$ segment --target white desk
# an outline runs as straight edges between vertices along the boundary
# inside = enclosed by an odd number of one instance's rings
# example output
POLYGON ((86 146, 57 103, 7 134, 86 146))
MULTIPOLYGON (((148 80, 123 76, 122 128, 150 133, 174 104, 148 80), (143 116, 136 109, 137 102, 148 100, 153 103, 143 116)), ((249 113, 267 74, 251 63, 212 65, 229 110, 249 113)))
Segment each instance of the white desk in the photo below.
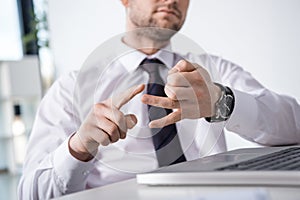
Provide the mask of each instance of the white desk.
POLYGON ((87 199, 116 200, 154 200, 163 200, 167 199, 182 200, 215 200, 219 199, 226 200, 226 199, 233 200, 239 199, 246 200, 250 199, 265 200, 300 200, 300 188, 280 187, 225 187, 219 186, 213 187, 193 186, 187 187, 189 186, 153 186, 137 185, 135 179, 129 180, 113 184, 68 195, 59 198, 59 200, 73 200, 78 199, 83 200, 87 199), (254 198, 255 194, 263 194, 258 198, 254 198), (266 194, 267 198, 263 198, 266 194))

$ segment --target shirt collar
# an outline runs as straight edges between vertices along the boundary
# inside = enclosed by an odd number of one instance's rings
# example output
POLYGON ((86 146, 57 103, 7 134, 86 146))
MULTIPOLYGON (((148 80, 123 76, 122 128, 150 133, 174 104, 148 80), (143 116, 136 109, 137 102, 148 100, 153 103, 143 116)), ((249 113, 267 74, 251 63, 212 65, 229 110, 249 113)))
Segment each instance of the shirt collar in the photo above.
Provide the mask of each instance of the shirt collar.
POLYGON ((174 54, 171 50, 171 44, 169 44, 165 47, 159 50, 159 51, 152 55, 147 55, 136 49, 132 48, 125 44, 126 43, 120 42, 129 50, 124 53, 124 54, 120 56, 119 60, 128 72, 131 72, 137 69, 142 61, 146 58, 156 58, 163 62, 169 70, 170 69, 174 66, 174 54))

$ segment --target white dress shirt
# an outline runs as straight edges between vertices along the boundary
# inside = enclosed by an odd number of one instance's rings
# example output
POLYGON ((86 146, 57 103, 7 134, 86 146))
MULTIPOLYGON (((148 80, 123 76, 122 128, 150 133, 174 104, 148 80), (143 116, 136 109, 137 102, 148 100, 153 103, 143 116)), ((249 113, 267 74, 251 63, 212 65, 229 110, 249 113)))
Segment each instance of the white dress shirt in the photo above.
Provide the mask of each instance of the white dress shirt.
MULTIPOLYGON (((40 103, 31 135, 23 174, 18 189, 20 199, 47 199, 86 189, 100 186, 134 177, 138 173, 156 169, 158 165, 151 137, 151 131, 147 128, 148 118, 147 106, 141 103, 141 93, 120 109, 125 113, 134 113, 137 117, 138 123, 133 129, 129 130, 126 138, 106 147, 100 146, 98 153, 94 159, 88 162, 81 162, 71 155, 68 148, 69 137, 77 131, 93 104, 111 97, 115 97, 127 88, 136 84, 148 82, 148 74, 139 68, 139 64, 147 56, 139 51, 130 48, 119 42, 116 47, 119 56, 114 56, 100 61, 96 58, 99 52, 91 56, 80 71, 73 72, 57 80, 40 103), (124 49, 122 56, 118 48, 124 49)), ((296 100, 290 97, 277 94, 265 88, 247 72, 238 66, 217 56, 187 54, 183 55, 171 52, 171 47, 169 46, 151 56, 159 59, 167 65, 158 69, 165 82, 169 70, 181 59, 200 64, 208 70, 213 80, 229 87, 233 90, 235 97, 235 105, 233 113, 227 122, 215 123, 209 123, 204 119, 193 120, 185 119, 176 124, 182 148, 188 161, 220 152, 226 151, 226 145, 224 135, 224 129, 234 132, 247 139, 265 145, 291 144, 300 143, 300 107, 296 100)))

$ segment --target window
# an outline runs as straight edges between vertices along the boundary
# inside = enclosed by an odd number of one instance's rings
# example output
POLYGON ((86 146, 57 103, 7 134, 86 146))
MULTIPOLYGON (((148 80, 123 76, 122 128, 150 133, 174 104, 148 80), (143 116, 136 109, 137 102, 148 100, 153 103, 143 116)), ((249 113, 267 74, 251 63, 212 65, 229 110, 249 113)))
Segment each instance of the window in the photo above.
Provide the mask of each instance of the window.
POLYGON ((17 0, 0 0, 0 55, 0 61, 7 60, 18 60, 22 58, 23 54, 22 42, 21 33, 20 18, 18 12, 18 5, 17 0))

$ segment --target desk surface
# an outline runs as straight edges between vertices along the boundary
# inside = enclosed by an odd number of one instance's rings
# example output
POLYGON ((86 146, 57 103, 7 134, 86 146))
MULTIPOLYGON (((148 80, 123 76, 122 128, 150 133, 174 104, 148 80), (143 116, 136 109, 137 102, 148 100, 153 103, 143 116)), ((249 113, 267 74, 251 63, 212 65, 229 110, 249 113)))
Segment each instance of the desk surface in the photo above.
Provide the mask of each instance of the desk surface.
POLYGON ((136 179, 131 179, 126 181, 121 182, 101 187, 80 192, 61 197, 59 200, 71 200, 78 199, 82 200, 89 199, 113 199, 148 200, 157 199, 162 200, 167 199, 184 200, 188 199, 195 200, 215 200, 220 199, 241 200, 239 199, 248 200, 300 200, 300 187, 227 187, 217 186, 213 187, 207 186, 153 186, 139 185, 136 183, 136 179))

